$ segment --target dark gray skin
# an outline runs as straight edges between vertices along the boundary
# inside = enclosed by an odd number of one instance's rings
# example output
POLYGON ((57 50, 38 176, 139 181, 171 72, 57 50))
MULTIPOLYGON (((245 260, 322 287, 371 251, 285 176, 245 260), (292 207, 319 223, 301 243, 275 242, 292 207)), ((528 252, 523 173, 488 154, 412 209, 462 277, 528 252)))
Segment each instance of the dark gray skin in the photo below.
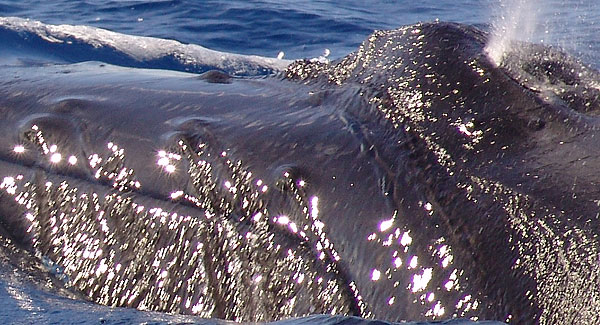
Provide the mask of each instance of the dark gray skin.
POLYGON ((340 313, 393 321, 474 317, 518 323, 596 323, 600 314, 598 271, 598 210, 596 122, 597 74, 555 50, 523 44, 524 52, 507 57, 500 68, 489 60, 484 49, 488 35, 469 26, 440 23, 410 26, 394 31, 376 32, 356 52, 333 64, 298 62, 289 67, 285 77, 233 79, 214 72, 200 77, 181 73, 120 68, 92 62, 65 66, 3 68, 0 83, 0 176, 5 179, 1 191, 3 232, 54 267, 69 286, 99 303, 247 321, 261 321, 318 313, 340 313), (161 162, 161 149, 180 156, 161 162), (167 212, 150 212, 153 206, 167 212))

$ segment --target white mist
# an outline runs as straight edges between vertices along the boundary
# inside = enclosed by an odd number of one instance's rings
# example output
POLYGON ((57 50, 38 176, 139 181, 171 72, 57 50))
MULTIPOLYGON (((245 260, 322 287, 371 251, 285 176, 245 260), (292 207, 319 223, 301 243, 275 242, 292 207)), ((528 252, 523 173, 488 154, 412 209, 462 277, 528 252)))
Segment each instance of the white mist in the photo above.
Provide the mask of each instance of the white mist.
POLYGON ((493 62, 497 65, 500 66, 505 55, 513 50, 513 40, 531 41, 538 25, 539 0, 500 0, 500 11, 496 19, 492 25, 492 33, 485 50, 493 62))

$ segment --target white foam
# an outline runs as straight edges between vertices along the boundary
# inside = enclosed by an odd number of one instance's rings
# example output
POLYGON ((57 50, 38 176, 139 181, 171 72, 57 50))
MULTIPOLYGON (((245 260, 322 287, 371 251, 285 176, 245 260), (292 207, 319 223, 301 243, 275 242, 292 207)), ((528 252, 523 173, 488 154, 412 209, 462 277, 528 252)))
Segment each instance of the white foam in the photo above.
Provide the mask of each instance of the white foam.
POLYGON ((66 43, 77 40, 95 47, 110 47, 138 61, 147 61, 168 56, 172 56, 184 64, 191 65, 195 64, 208 66, 223 70, 233 74, 246 74, 250 71, 265 69, 277 71, 283 71, 292 61, 275 58, 269 58, 251 55, 243 55, 216 51, 194 44, 184 44, 177 41, 152 37, 136 36, 123 34, 96 27, 77 25, 55 25, 45 24, 39 21, 32 20, 15 17, 0 17, 0 26, 19 32, 23 31, 33 33, 50 42, 57 43, 66 43))

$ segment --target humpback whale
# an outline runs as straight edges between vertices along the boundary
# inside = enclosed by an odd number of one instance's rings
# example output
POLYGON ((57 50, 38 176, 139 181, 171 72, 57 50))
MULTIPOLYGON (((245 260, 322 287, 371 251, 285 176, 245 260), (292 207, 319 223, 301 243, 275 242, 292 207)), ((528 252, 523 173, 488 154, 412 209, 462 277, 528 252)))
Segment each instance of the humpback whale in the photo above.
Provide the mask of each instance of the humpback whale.
POLYGON ((264 77, 236 77, 215 70, 202 75, 171 71, 121 67, 94 61, 71 64, 21 66, 3 65, 0 83, 0 232, 3 254, 36 257, 53 275, 54 281, 76 295, 100 304, 240 321, 268 321, 313 314, 343 314, 391 321, 448 319, 454 317, 522 323, 598 323, 600 316, 598 213, 599 207, 597 160, 599 73, 554 48, 522 43, 499 64, 491 61, 485 51, 488 34, 471 26, 439 22, 418 24, 372 34, 354 53, 331 63, 314 60, 294 61, 283 73, 264 77))

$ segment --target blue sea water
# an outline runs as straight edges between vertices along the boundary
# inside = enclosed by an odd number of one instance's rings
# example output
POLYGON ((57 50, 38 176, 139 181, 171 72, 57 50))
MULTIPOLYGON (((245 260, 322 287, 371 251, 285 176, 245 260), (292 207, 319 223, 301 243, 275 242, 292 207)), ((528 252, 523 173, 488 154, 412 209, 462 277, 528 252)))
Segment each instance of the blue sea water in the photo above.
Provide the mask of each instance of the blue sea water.
MULTIPOLYGON (((338 58, 354 50, 375 29, 390 29, 422 21, 440 20, 474 24, 482 27, 489 26, 502 17, 512 15, 508 0, 472 0, 444 1, 432 0, 416 1, 384 0, 362 1, 311 0, 195 1, 191 0, 123 1, 102 1, 98 0, 76 1, 65 0, 44 2, 27 0, 23 1, 1 0, 0 5, 0 16, 14 16, 38 20, 50 24, 69 24, 95 26, 122 33, 171 39, 186 43, 197 44, 220 51, 275 57, 282 50, 288 59, 294 59, 320 56, 325 49, 330 49, 332 58, 338 58)), ((594 0, 528 0, 536 10, 523 16, 522 20, 530 20, 535 12, 537 17, 535 41, 542 40, 565 47, 593 61, 597 56, 598 46, 596 41, 600 11, 594 0)))
MULTIPOLYGON (((49 2, 0 0, 0 17, 18 17, 55 25, 77 25, 97 27, 124 34, 155 37, 162 39, 175 40, 184 44, 195 44, 222 52, 276 58, 281 51, 285 53, 284 59, 319 58, 326 50, 331 52, 329 58, 336 59, 354 51, 369 34, 378 29, 391 29, 421 21, 441 20, 472 24, 486 30, 493 30, 495 24, 513 13, 508 5, 500 0, 416 1, 397 1, 389 0, 357 1, 311 0, 215 1, 168 0, 162 1, 101 1, 97 0, 77 1, 53 1, 49 2)), ((564 48, 589 64, 597 66, 600 61, 600 39, 597 22, 600 17, 600 7, 592 0, 570 1, 549 0, 545 1, 532 1, 536 12, 524 15, 521 19, 534 21, 535 32, 525 38, 530 41, 547 43, 564 48)), ((98 308, 89 318, 110 317, 111 313, 98 308)), ((150 315, 134 316, 135 321, 157 320, 150 315)), ((73 307, 64 302, 60 302, 68 312, 85 308, 79 306, 73 307)), ((162 63, 146 61, 152 67, 164 68, 162 63)), ((172 320, 167 317, 165 321, 190 321, 185 318, 172 320)), ((57 298, 43 298, 51 305, 57 298)), ((0 39, 0 54, 4 45, 6 40, 0 39)))
POLYGON ((99 27, 123 33, 173 39, 183 42, 197 44, 220 51, 276 57, 280 50, 289 58, 313 57, 322 54, 325 48, 330 48, 334 57, 340 57, 355 49, 360 42, 375 29, 390 29, 420 21, 439 19, 459 22, 484 24, 489 21, 491 0, 475 1, 387 1, 383 0, 369 1, 312 1, 308 0, 292 1, 287 0, 279 1, 213 1, 167 0, 163 1, 54 1, 48 2, 26 1, 0 1, 0 15, 26 17, 52 24, 80 24, 99 27))

